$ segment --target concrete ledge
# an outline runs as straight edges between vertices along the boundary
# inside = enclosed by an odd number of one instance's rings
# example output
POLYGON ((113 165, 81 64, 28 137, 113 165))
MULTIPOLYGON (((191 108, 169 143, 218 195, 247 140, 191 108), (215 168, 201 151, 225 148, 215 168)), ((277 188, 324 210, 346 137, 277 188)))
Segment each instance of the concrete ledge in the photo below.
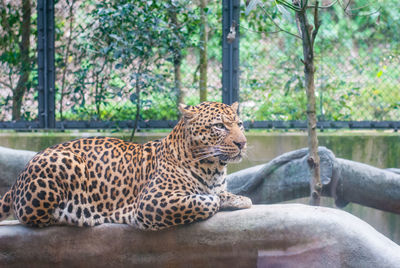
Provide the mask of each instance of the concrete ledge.
POLYGON ((92 228, 83 228, 64 226, 58 226, 41 229, 33 229, 22 226, 13 221, 2 222, 0 226, 0 267, 118 267, 125 266, 132 267, 136 265, 152 267, 168 266, 173 267, 255 267, 258 263, 260 267, 357 267, 396 267, 400 262, 400 247, 389 239, 379 233, 368 224, 346 212, 335 209, 294 204, 288 205, 255 205, 250 209, 231 212, 221 212, 206 221, 190 225, 157 232, 142 232, 127 225, 107 224, 92 228))

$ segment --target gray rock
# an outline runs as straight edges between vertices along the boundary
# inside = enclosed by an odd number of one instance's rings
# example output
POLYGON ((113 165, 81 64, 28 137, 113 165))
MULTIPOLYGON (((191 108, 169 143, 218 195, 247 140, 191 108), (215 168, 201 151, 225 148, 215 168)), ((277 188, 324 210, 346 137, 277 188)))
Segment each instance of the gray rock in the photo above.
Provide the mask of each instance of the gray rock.
MULTIPOLYGON (((321 175, 321 179, 323 186, 322 195, 334 198, 335 202, 338 207, 344 207, 350 202, 356 203, 382 210, 395 213, 400 214, 400 173, 399 169, 391 169, 385 170, 361 163, 335 157, 332 151, 324 147, 319 147, 321 175)), ((227 179, 227 184, 228 190, 236 194, 247 196, 251 198, 254 204, 266 204, 279 202, 310 196, 310 188, 309 184, 311 177, 307 162, 308 154, 308 149, 300 149, 279 156, 265 164, 242 170, 229 175, 227 179)))
POLYGON ((343 206, 350 202, 356 203, 382 210, 400 214, 400 174, 361 163, 349 160, 337 158, 337 167, 335 170, 334 181, 337 181, 333 193, 332 197, 334 197, 338 206, 343 206))
POLYGON ((0 189, 2 193, 9 188, 15 181, 18 175, 22 170, 30 159, 37 153, 35 152, 23 150, 15 150, 0 146, 0 189))
MULTIPOLYGON (((279 156, 267 163, 239 171, 229 175, 227 181, 228 190, 234 193, 251 197, 253 203, 272 203, 295 199, 302 197, 309 196, 310 188, 309 184, 311 176, 307 162, 308 154, 308 149, 304 148, 286 153, 279 156)), ((338 165, 333 152, 324 147, 319 147, 321 181, 326 191, 331 183, 334 169, 338 165)))
POLYGON ((0 226, 0 267, 132 267, 136 266, 155 267, 256 267, 317 267, 400 267, 400 247, 376 231, 371 226, 348 213, 335 209, 294 204, 288 205, 256 205, 249 209, 230 212, 220 212, 210 219, 203 222, 157 232, 147 232, 136 230, 127 225, 106 224, 91 228, 85 228, 58 226, 41 229, 31 229, 12 222, 3 222, 0 226))
MULTIPOLYGON (((63 226, 57 226, 41 229, 33 229, 22 226, 15 221, 0 222, 0 267, 106 267, 139 266, 156 267, 162 266, 183 267, 275 267, 316 267, 397 267, 400 262, 400 247, 379 233, 366 223, 348 213, 334 209, 290 204, 292 205, 256 205, 250 209, 231 212, 220 212, 208 220, 203 222, 159 232, 142 232, 126 225, 107 224, 92 228, 82 228, 63 226)), ((400 176, 393 170, 387 171, 362 164, 336 158, 327 148, 320 148, 322 178, 324 185, 324 194, 335 198, 341 204, 351 201, 373 206, 379 204, 381 209, 392 210, 398 206, 400 176), (372 203, 365 200, 378 191, 381 193, 374 198, 372 203)), ((258 203, 276 202, 309 195, 309 173, 306 162, 307 151, 303 149, 283 155, 266 164, 238 172, 229 176, 228 185, 233 192, 247 195, 258 203)), ((16 150, 0 147, 0 188, 10 188, 19 172, 36 152, 16 150)))

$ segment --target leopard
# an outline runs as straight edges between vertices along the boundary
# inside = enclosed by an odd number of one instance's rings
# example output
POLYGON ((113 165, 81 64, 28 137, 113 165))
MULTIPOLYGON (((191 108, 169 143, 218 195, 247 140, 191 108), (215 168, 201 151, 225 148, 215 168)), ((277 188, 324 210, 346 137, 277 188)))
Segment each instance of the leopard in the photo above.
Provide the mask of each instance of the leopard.
POLYGON ((4 220, 13 213, 17 220, 28 227, 44 227, 54 225, 95 226, 108 223, 127 224, 142 230, 159 230, 206 220, 219 211, 245 209, 252 207, 251 198, 233 194, 227 191, 227 164, 239 162, 246 153, 247 145, 243 124, 238 115, 238 103, 228 104, 216 102, 203 102, 195 106, 179 104, 181 118, 169 134, 164 138, 140 144, 112 137, 90 137, 80 138, 52 146, 36 154, 26 165, 11 188, 0 200, 0 220, 4 220))

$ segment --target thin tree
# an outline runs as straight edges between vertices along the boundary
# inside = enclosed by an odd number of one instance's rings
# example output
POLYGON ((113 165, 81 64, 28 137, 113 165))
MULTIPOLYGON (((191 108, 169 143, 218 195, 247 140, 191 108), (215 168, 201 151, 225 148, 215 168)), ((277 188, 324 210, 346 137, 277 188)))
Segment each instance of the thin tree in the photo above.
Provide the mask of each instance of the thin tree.
MULTIPOLYGON (((329 5, 321 6, 318 0, 312 4, 307 0, 294 0, 291 2, 283 0, 276 0, 275 2, 281 11, 285 12, 289 9, 295 13, 298 34, 295 34, 282 28, 279 24, 275 22, 269 12, 260 5, 260 0, 253 0, 248 3, 246 10, 247 14, 258 5, 262 8, 267 16, 278 30, 277 32, 284 32, 301 39, 303 51, 303 59, 301 60, 304 65, 304 80, 307 98, 307 116, 308 144, 309 152, 308 163, 312 177, 310 188, 311 193, 310 200, 310 205, 319 205, 322 191, 322 186, 320 176, 320 161, 318 153, 317 123, 316 112, 315 82, 314 45, 321 23, 319 16, 319 9, 332 7, 336 3, 342 4, 337 0, 333 0, 329 5), (307 14, 310 11, 313 23, 309 22, 307 14)), ((349 8, 351 1, 349 1, 345 4, 343 4, 343 8, 346 13, 349 8)))
POLYGON ((27 90, 31 67, 31 60, 29 55, 30 49, 30 42, 31 28, 30 30, 31 22, 31 4, 30 0, 22 1, 22 21, 20 31, 21 37, 21 41, 19 45, 20 53, 21 67, 20 72, 20 76, 16 87, 13 93, 13 107, 12 116, 13 120, 19 120, 21 116, 21 107, 24 95, 27 90))
POLYGON ((208 30, 206 9, 207 5, 207 0, 200 0, 200 41, 199 52, 200 60, 199 67, 200 75, 199 84, 200 98, 200 102, 203 102, 207 100, 207 84, 208 80, 207 75, 208 64, 207 49, 207 34, 208 30))
POLYGON ((60 119, 62 122, 63 118, 63 112, 64 108, 63 104, 65 95, 67 94, 66 91, 66 82, 67 72, 70 54, 71 54, 71 47, 73 38, 74 22, 74 5, 76 2, 76 0, 72 0, 71 2, 66 1, 69 6, 68 11, 68 17, 67 17, 69 24, 68 28, 69 32, 69 33, 66 46, 63 50, 63 58, 62 75, 61 82, 60 95, 60 99, 59 103, 60 103, 59 109, 60 119))
POLYGON ((164 3, 164 4, 159 12, 161 18, 162 18, 169 24, 170 37, 163 40, 163 42, 159 42, 160 49, 165 45, 170 52, 174 68, 174 89, 177 111, 179 103, 183 103, 185 93, 182 84, 181 67, 188 47, 193 47, 194 45, 193 37, 198 34, 199 17, 193 5, 192 1, 176 0, 169 0, 168 3, 164 3), (164 12, 161 10, 167 10, 164 12))
MULTIPOLYGON (((180 45, 181 36, 180 31, 180 24, 178 20, 177 13, 177 9, 171 7, 168 9, 168 13, 170 20, 170 24, 174 37, 173 41, 171 45, 172 54, 174 69, 174 84, 176 96, 176 106, 178 107, 179 103, 183 103, 184 93, 182 89, 181 66, 183 58, 182 51, 179 45, 180 45)), ((172 1, 170 1, 170 5, 172 6, 172 1)))
POLYGON ((30 54, 31 20, 31 1, 29 0, 22 1, 20 12, 19 9, 18 11, 19 6, 15 7, 10 3, 8 4, 4 1, 0 1, 0 28, 2 36, 0 42, 0 52, 3 62, 7 64, 9 82, 0 81, 1 85, 8 87, 12 92, 12 120, 21 120, 21 109, 24 96, 29 87, 29 80, 31 71, 32 59, 29 54, 30 54), (14 84, 15 79, 14 74, 17 74, 18 73, 19 77, 16 84, 14 84), (20 19, 22 14, 22 21, 20 19), (14 8, 18 10, 12 10, 14 8))
POLYGON ((307 1, 302 7, 300 2, 297 5, 299 9, 295 10, 296 14, 296 20, 301 36, 303 49, 305 84, 307 99, 307 116, 308 144, 309 152, 308 163, 312 176, 312 181, 310 184, 310 189, 311 193, 310 204, 315 205, 320 205, 320 202, 322 187, 320 176, 320 159, 318 153, 317 123, 316 112, 315 81, 314 72, 315 74, 314 57, 314 43, 320 26, 320 22, 318 18, 319 1, 316 1, 314 12, 314 28, 308 21, 306 12, 307 10, 307 1))

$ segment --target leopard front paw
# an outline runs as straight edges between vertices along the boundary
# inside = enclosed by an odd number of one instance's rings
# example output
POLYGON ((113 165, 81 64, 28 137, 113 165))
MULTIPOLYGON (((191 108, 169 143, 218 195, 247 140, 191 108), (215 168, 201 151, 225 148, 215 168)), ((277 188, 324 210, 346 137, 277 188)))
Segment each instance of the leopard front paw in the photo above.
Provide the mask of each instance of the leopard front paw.
POLYGON ((220 208, 222 210, 236 210, 249 208, 252 206, 252 202, 250 198, 244 196, 236 195, 230 195, 229 197, 225 199, 221 199, 220 208))

